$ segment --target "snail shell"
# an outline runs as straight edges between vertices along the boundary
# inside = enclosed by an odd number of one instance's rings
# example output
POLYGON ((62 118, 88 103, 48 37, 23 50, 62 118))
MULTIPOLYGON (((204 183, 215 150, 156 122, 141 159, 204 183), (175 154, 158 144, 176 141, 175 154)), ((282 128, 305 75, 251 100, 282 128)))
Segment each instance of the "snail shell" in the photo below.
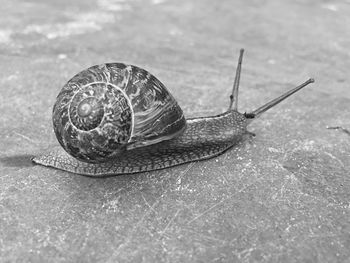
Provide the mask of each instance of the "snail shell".
POLYGON ((62 89, 58 95, 53 110, 53 124, 55 133, 59 142, 68 153, 79 160, 87 162, 103 162, 128 150, 153 144, 176 137, 186 129, 186 121, 183 113, 176 101, 163 84, 155 77, 145 70, 135 66, 118 63, 110 63, 90 67, 74 76, 62 89))

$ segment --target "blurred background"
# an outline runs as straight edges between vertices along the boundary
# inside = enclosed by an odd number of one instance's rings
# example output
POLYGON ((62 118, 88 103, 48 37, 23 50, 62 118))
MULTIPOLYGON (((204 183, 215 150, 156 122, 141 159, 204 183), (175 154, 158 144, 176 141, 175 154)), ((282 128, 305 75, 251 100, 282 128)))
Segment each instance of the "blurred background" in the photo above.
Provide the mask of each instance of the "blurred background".
POLYGON ((293 262, 344 262, 349 259, 350 235, 349 209, 350 191, 350 138, 348 134, 325 128, 330 125, 350 128, 349 50, 350 42, 350 1, 325 1, 313 0, 281 1, 137 0, 78 0, 74 1, 20 0, 1 0, 0 34, 0 257, 3 262, 293 262), (90 66, 107 62, 124 62, 145 68, 161 80, 174 96, 188 117, 217 114, 226 110, 240 48, 245 48, 238 110, 242 112, 253 110, 310 77, 315 78, 316 82, 268 112, 250 125, 249 130, 257 134, 221 156, 204 162, 184 165, 161 171, 101 179, 94 179, 33 165, 30 160, 32 156, 58 144, 52 129, 51 114, 55 98, 62 86, 75 74, 90 66))

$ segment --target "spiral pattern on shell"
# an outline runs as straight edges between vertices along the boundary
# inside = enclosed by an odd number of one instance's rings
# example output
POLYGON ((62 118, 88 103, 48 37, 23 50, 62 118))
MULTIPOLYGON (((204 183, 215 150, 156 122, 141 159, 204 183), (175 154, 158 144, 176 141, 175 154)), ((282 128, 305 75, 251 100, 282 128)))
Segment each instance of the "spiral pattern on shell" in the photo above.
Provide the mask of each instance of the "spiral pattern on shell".
POLYGON ((186 121, 182 111, 174 98, 160 81, 145 70, 135 66, 118 63, 110 63, 91 67, 77 74, 64 86, 58 95, 53 110, 53 124, 55 133, 59 142, 66 151, 77 159, 88 162, 102 162, 122 153, 123 151, 156 143, 164 140, 168 140, 177 136, 183 132, 186 126, 186 121))

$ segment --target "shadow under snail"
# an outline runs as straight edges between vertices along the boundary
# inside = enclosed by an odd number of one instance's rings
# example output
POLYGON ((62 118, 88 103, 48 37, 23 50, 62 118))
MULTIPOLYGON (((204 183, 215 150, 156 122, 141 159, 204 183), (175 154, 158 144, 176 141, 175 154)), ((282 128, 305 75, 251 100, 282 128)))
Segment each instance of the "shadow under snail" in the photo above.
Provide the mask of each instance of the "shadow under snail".
POLYGON ((34 163, 88 176, 99 177, 123 174, 128 174, 161 169, 190 162, 208 159, 220 155, 243 139, 244 135, 248 134, 247 125, 266 111, 315 80, 310 79, 257 109, 251 112, 242 114, 238 112, 238 92, 243 54, 245 50, 241 49, 229 106, 227 111, 219 115, 186 119, 178 103, 158 79, 145 70, 135 66, 118 63, 109 63, 91 67, 75 75, 62 89, 58 95, 53 110, 53 125, 56 136, 63 149, 58 146, 41 155, 33 158, 34 163))

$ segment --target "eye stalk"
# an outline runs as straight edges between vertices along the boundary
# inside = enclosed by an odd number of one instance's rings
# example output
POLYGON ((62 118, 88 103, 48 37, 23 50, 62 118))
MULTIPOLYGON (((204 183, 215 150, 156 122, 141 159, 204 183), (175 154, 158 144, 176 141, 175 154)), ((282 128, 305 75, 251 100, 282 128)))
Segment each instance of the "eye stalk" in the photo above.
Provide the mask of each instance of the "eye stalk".
POLYGON ((244 49, 241 49, 238 61, 235 78, 233 86, 232 94, 230 96, 230 102, 228 110, 229 112, 232 108, 233 105, 233 108, 236 112, 238 109, 238 93, 239 89, 240 77, 241 72, 244 49))
POLYGON ((255 110, 249 113, 245 113, 245 116, 248 116, 248 118, 256 118, 260 116, 260 115, 281 102, 293 94, 297 92, 308 85, 312 83, 314 83, 314 79, 311 78, 309 79, 300 85, 290 90, 278 97, 267 103, 255 110))
MULTIPOLYGON (((253 119, 258 117, 263 113, 271 108, 275 106, 290 96, 303 88, 308 85, 315 82, 314 81, 314 80, 315 79, 311 78, 306 81, 300 85, 288 91, 280 96, 265 104, 257 109, 253 111, 248 113, 244 113, 244 116, 248 119, 253 119)), ((228 111, 235 110, 233 111, 238 111, 238 95, 240 79, 244 49, 241 49, 238 61, 235 78, 233 86, 232 93, 230 96, 230 103, 228 109, 228 111)))

